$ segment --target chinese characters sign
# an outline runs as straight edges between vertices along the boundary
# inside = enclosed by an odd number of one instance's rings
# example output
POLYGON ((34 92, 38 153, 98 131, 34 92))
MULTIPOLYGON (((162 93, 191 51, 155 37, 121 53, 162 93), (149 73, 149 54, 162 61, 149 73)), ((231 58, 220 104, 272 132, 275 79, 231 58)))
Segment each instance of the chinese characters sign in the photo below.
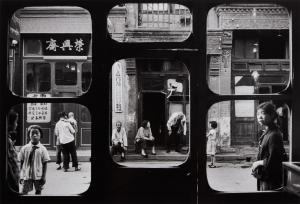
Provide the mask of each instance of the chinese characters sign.
POLYGON ((90 35, 88 34, 55 34, 51 35, 48 35, 42 36, 43 55, 70 55, 77 56, 75 55, 85 56, 88 54, 90 41, 90 35))
MULTIPOLYGON (((28 103, 27 106, 27 122, 30 123, 47 123, 51 121, 51 104, 49 103, 28 103)), ((27 97, 35 97, 39 98, 44 97, 50 97, 50 94, 38 94, 34 93, 32 94, 28 94, 27 97)))
POLYGON ((118 113, 122 112, 123 107, 122 92, 122 66, 120 62, 116 62, 113 66, 112 70, 113 74, 113 82, 114 100, 114 109, 116 113, 118 113))

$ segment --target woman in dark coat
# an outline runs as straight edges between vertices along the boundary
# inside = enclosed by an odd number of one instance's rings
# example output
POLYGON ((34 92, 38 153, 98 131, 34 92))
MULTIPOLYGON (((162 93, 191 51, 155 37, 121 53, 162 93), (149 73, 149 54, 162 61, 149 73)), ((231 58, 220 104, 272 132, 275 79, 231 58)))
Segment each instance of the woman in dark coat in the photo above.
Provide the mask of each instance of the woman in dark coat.
POLYGON ((257 186, 259 191, 275 190, 282 187, 282 177, 283 179, 282 165, 284 154, 283 138, 281 132, 275 123, 277 116, 276 110, 274 105, 270 102, 266 102, 259 105, 257 109, 257 119, 259 124, 265 127, 263 134, 259 137, 259 152, 257 157, 257 161, 253 163, 252 168, 253 174, 257 179, 257 186))

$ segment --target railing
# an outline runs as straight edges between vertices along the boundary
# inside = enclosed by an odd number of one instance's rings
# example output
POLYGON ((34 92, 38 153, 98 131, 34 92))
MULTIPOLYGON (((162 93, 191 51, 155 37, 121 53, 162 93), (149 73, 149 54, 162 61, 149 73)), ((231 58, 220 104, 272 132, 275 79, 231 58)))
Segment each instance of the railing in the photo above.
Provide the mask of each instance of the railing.
POLYGON ((162 3, 145 3, 139 4, 138 15, 138 28, 150 28, 173 29, 185 29, 190 30, 192 26, 192 16, 188 8, 184 6, 176 4, 162 3))
POLYGON ((290 64, 288 59, 242 59, 236 60, 238 59, 233 59, 232 62, 232 69, 238 71, 251 71, 255 70, 272 71, 289 71, 290 69, 290 64))

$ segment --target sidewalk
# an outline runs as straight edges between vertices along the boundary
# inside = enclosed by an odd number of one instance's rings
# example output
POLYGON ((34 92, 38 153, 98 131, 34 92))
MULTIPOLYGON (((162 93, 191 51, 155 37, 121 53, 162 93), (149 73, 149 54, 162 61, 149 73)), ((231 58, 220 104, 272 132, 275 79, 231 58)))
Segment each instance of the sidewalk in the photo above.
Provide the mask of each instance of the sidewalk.
MULTIPOLYGON (((222 149, 216 153, 216 162, 223 162, 248 161, 255 161, 258 151, 258 147, 244 146, 237 146, 225 149, 222 149)), ((170 161, 185 161, 188 156, 188 152, 180 153, 173 151, 169 152, 171 153, 166 153, 166 151, 162 149, 157 149, 155 155, 148 154, 147 160, 170 161)), ((77 150, 78 162, 89 162, 91 155, 91 150, 77 150)), ((126 156, 126 160, 131 161, 138 161, 145 160, 140 154, 136 154, 133 150, 128 150, 126 156)), ((56 161, 56 150, 48 150, 52 162, 56 161)), ((119 161, 120 154, 114 156, 114 161, 119 161)), ((208 154, 207 158, 209 161, 210 157, 208 154)))
MULTIPOLYGON (((83 162, 79 163, 80 171, 74 171, 74 168, 69 168, 71 169, 67 172, 62 171, 64 170, 56 170, 57 166, 54 162, 49 162, 47 166, 46 185, 45 183, 44 188, 42 192, 42 195, 59 196, 78 195, 87 191, 90 185, 91 179, 91 163, 89 162, 83 162)), ((34 195, 34 191, 33 191, 28 194, 30 195, 34 195)))

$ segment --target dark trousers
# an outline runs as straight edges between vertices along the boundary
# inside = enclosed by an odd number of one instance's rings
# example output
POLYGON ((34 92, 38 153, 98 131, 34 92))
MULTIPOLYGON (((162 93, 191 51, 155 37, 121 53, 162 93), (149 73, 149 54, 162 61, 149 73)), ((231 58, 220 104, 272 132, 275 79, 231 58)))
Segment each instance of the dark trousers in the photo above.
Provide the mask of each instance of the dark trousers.
POLYGON ((68 169, 69 168, 70 156, 71 154, 72 162, 72 166, 74 167, 78 167, 78 163, 76 150, 75 141, 73 140, 72 142, 64 144, 62 144, 62 150, 64 159, 63 160, 63 165, 64 169, 68 169))
POLYGON ((122 147, 120 142, 116 145, 112 144, 114 145, 112 145, 111 154, 114 155, 118 153, 125 153, 125 151, 123 147, 122 147))
POLYGON ((59 145, 57 145, 56 148, 56 157, 57 161, 56 159, 56 164, 60 165, 62 162, 62 155, 61 157, 62 153, 62 149, 63 149, 61 144, 59 145))
POLYGON ((153 147, 155 144, 154 139, 153 141, 142 139, 138 140, 140 141, 136 141, 137 146, 140 147, 139 150, 143 149, 146 150, 148 146, 149 147, 153 147))
POLYGON ((171 148, 172 143, 176 144, 175 145, 175 150, 178 151, 180 150, 180 145, 181 135, 183 134, 181 134, 176 131, 172 131, 170 135, 167 138, 167 150, 170 150, 171 148))

